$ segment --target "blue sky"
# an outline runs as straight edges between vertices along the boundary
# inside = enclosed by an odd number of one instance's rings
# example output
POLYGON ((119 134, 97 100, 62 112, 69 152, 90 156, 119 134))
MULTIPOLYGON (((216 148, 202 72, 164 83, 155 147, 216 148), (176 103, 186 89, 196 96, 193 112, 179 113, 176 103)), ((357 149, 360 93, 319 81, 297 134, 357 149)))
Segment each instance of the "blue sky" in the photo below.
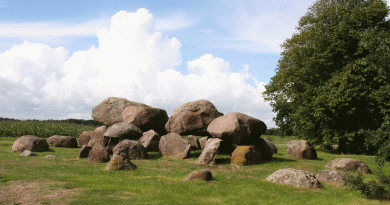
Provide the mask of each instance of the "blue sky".
POLYGON ((168 115, 177 107, 183 103, 203 98, 211 101, 221 113, 242 112, 264 121, 268 127, 276 127, 272 119, 275 115, 268 102, 264 102, 261 93, 274 75, 281 52, 280 44, 294 33, 299 19, 314 1, 310 0, 252 1, 239 0, 191 1, 110 1, 103 0, 89 1, 0 1, 0 91, 0 117, 8 117, 20 119, 61 119, 74 118, 91 119, 91 109, 106 98, 111 96, 122 97, 167 110, 168 115))

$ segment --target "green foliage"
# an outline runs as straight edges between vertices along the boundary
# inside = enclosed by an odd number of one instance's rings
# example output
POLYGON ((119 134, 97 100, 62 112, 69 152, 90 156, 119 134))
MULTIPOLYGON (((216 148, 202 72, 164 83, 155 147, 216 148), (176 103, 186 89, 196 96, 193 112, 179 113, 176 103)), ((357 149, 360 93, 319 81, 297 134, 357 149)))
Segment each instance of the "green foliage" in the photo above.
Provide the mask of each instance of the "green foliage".
POLYGON ((265 100, 269 101, 277 115, 274 119, 277 125, 285 131, 291 129, 297 137, 309 140, 314 144, 322 144, 326 145, 338 143, 340 151, 358 152, 367 151, 364 146, 364 140, 365 136, 358 132, 361 129, 373 130, 379 127, 383 120, 381 109, 390 108, 389 80, 389 40, 390 23, 385 19, 389 12, 386 3, 380 0, 319 0, 312 5, 306 14, 299 20, 298 32, 284 42, 280 60, 276 69, 276 75, 272 77, 264 92, 265 100))
POLYGON ((349 186, 354 190, 358 190, 362 192, 367 198, 373 198, 378 199, 383 198, 388 196, 389 192, 390 185, 387 181, 387 183, 383 183, 383 181, 377 181, 371 180, 367 182, 363 182, 363 177, 361 173, 359 173, 358 176, 348 175, 345 176, 345 185, 349 186))
POLYGON ((41 121, 10 121, 0 121, 0 137, 19 137, 25 135, 32 135, 40 137, 47 138, 51 136, 56 135, 70 136, 78 138, 83 131, 92 131, 96 128, 92 126, 79 125, 66 123, 43 122, 41 121))

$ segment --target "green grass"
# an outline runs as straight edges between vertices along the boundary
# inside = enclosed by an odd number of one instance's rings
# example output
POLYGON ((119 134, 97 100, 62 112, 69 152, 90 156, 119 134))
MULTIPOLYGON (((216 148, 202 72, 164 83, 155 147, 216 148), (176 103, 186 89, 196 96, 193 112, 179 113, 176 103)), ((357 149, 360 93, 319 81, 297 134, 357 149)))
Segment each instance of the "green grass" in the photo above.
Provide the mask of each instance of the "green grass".
MULTIPOLYGON (((162 158, 156 153, 149 153, 149 159, 131 161, 139 167, 134 171, 103 171, 107 163, 97 164, 91 164, 85 159, 76 159, 80 148, 69 149, 51 147, 49 152, 39 153, 37 157, 22 157, 17 153, 10 152, 13 142, 20 136, 28 134, 46 138, 57 134, 78 137, 83 131, 94 130, 96 127, 88 126, 74 125, 66 123, 38 122, 34 121, 24 122, 12 122, 0 121, 0 205, 12 185, 20 183, 27 183, 38 182, 42 184, 49 182, 57 182, 47 184, 42 188, 40 196, 49 195, 56 190, 64 190, 73 193, 69 195, 60 195, 60 197, 39 199, 39 203, 48 204, 57 204, 61 202, 73 204, 261 204, 385 204, 389 201, 370 200, 365 198, 362 194, 347 187, 329 185, 322 183, 324 187, 318 190, 310 190, 275 184, 263 180, 275 171, 282 168, 291 168, 307 170, 315 174, 322 170, 327 162, 339 157, 357 158, 367 164, 374 173, 376 169, 374 156, 356 155, 336 155, 320 149, 317 150, 318 160, 300 160, 287 156, 285 145, 295 137, 261 136, 264 138, 268 138, 276 144, 279 150, 272 160, 266 163, 249 166, 240 166, 230 165, 230 155, 219 155, 217 159, 217 165, 211 166, 197 165, 195 163, 202 150, 192 151, 189 159, 177 160, 162 158), (205 168, 210 169, 215 180, 209 182, 193 182, 183 181, 186 175, 193 171, 205 168), (51 154, 58 155, 57 159, 45 159, 44 156, 51 154)), ((366 180, 376 180, 375 175, 366 175, 366 180)), ((386 169, 384 174, 390 174, 390 169, 386 169)), ((18 203, 15 198, 11 203, 18 203)))
MULTIPOLYGON (((177 160, 162 158, 156 153, 149 153, 149 159, 131 161, 139 167, 134 171, 103 171, 107 163, 97 164, 91 164, 85 159, 76 159, 80 148, 69 149, 51 147, 51 152, 38 153, 38 157, 22 157, 17 153, 11 152, 11 147, 16 138, 10 137, 0 139, 0 189, 5 189, 16 180, 27 182, 38 181, 45 181, 64 182, 66 183, 48 186, 54 189, 77 190, 74 195, 66 196, 69 204, 261 204, 379 204, 385 204, 389 201, 370 200, 365 198, 362 194, 347 187, 329 185, 322 183, 324 187, 318 190, 309 190, 302 188, 297 188, 266 182, 264 179, 275 171, 282 168, 291 168, 307 170, 315 174, 322 170, 327 162, 336 158, 343 157, 358 158, 365 163, 375 172, 376 168, 373 156, 344 155, 340 156, 318 150, 318 160, 300 160, 287 156, 284 145, 277 145, 279 151, 270 162, 249 166, 235 166, 229 164, 230 155, 220 155, 217 160, 220 164, 210 166, 196 165, 195 163, 202 150, 193 151, 189 159, 177 160), (211 169, 214 179, 210 182, 194 182, 182 181, 188 173, 205 168, 211 169), (51 154, 58 155, 57 159, 45 159, 44 156, 51 154)), ((56 204, 55 199, 46 199, 42 201, 47 204, 56 204)), ((367 180, 376 179, 374 175, 366 175, 367 180)), ((390 174, 390 170, 386 168, 386 174, 390 174)), ((274 138, 282 142, 282 139, 274 138)))

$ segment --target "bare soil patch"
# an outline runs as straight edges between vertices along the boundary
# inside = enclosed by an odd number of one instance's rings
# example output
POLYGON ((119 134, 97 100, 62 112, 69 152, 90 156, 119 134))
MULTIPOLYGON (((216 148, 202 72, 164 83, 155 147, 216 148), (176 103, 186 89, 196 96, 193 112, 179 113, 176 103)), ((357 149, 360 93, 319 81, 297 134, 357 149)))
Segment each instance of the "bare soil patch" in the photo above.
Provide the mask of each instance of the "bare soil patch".
POLYGON ((0 186, 0 204, 12 204, 19 203, 24 205, 47 204, 68 204, 73 196, 77 195, 80 190, 76 189, 65 189, 58 186, 63 184, 66 182, 40 181, 32 181, 34 182, 26 181, 19 180, 17 181, 7 181, 5 186, 0 186))

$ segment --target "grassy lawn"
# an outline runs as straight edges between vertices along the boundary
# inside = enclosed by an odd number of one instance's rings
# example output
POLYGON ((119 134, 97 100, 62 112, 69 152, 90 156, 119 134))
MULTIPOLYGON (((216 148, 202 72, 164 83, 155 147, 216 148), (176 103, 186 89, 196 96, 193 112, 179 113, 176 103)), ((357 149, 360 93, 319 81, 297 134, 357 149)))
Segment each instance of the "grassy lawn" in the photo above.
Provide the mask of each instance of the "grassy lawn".
MULTIPOLYGON (((22 157, 17 153, 11 152, 12 143, 18 138, 10 138, 0 137, 0 204, 24 204, 23 199, 43 204, 300 204, 388 204, 390 201, 368 200, 360 192, 353 191, 348 187, 323 184, 323 189, 310 190, 275 184, 263 180, 275 171, 282 168, 291 168, 307 170, 315 174, 324 169, 327 162, 340 157, 357 158, 366 163, 374 173, 376 168, 373 156, 355 155, 344 155, 340 156, 317 150, 319 160, 300 160, 287 156, 284 145, 277 145, 279 151, 271 161, 263 164, 248 166, 234 166, 229 164, 230 156, 220 155, 217 161, 219 165, 209 166, 203 166, 194 164, 202 151, 192 151, 190 159, 178 160, 161 158, 157 153, 149 153, 149 159, 131 161, 139 167, 134 171, 103 171, 107 163, 97 164, 91 164, 85 159, 76 159, 80 148, 69 149, 51 147, 49 152, 40 153, 35 157, 22 157), (210 182, 189 182, 183 180, 189 172, 209 168, 213 175, 214 180, 210 182), (59 157, 55 159, 48 159, 43 156, 55 154, 59 157)), ((274 143, 279 144, 286 144, 275 136, 274 143)), ((374 175, 366 175, 367 180, 376 179, 374 175)), ((390 170, 386 169, 386 174, 390 174, 390 170)))

